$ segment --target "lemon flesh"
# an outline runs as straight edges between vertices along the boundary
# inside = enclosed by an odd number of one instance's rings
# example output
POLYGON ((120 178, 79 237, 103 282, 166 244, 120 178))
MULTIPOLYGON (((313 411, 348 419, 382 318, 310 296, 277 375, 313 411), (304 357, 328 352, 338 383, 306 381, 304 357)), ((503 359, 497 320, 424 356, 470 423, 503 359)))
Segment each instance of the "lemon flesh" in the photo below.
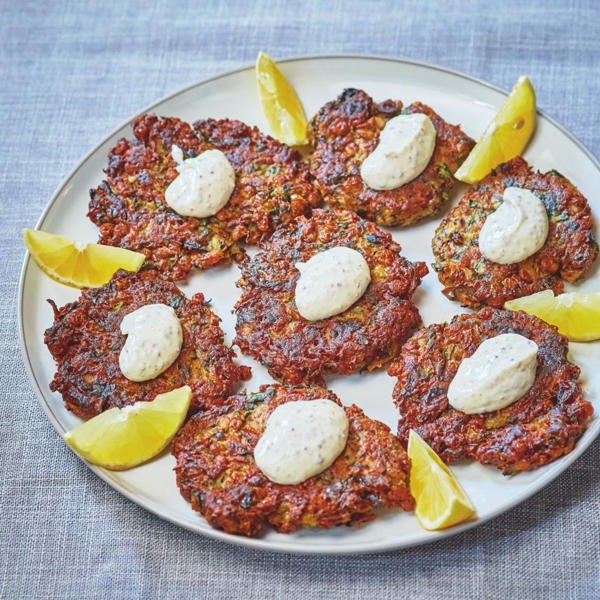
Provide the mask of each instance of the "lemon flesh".
POLYGON ((560 333, 573 341, 591 341, 600 339, 600 293, 566 293, 555 296, 550 289, 527 296, 506 302, 504 308, 515 311, 520 310, 540 318, 550 324, 557 326, 560 333))
POLYGON ((416 432, 411 431, 409 436, 408 453, 411 460, 410 485, 410 491, 416 502, 415 514, 422 527, 428 530, 436 530, 446 528, 464 521, 475 515, 475 509, 470 500, 450 470, 416 432))
POLYGON ((275 138, 288 145, 302 145, 307 143, 307 122, 303 108, 294 89, 278 68, 272 58, 264 52, 260 52, 257 57, 255 68, 255 73, 258 86, 258 91, 264 114, 275 138))
POLYGON ((182 424, 187 414, 191 397, 191 390, 189 386, 184 386, 158 396, 151 402, 140 401, 123 408, 112 408, 96 416, 63 435, 70 447, 91 463, 113 470, 123 470, 131 468, 151 459, 164 449, 182 424))
POLYGON ((499 164, 507 161, 522 154, 534 131, 536 122, 536 96, 533 86, 527 77, 523 76, 516 83, 511 92, 498 112, 494 117, 462 165, 455 173, 455 177, 464 182, 472 184, 477 183, 499 164))
POLYGON ((138 271, 146 258, 143 254, 120 248, 91 243, 81 244, 72 239, 38 230, 24 229, 23 236, 27 249, 33 259, 42 271, 51 278, 58 282, 75 288, 92 287, 98 287, 109 281, 114 273, 121 268, 130 271, 138 271))

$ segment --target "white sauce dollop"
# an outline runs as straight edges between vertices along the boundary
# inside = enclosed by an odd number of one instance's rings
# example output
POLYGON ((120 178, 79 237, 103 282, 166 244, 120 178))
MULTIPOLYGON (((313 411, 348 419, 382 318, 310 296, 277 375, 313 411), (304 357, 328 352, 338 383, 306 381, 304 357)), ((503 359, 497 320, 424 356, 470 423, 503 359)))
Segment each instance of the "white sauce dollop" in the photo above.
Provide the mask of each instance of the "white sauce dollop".
POLYGON ((436 137, 436 131, 429 117, 423 114, 416 114, 400 115, 389 120, 380 134, 379 143, 375 149, 362 163, 360 170, 363 181, 371 188, 375 190, 389 190, 402 186, 420 175, 427 166, 435 149, 436 137))
POLYGON ((327 469, 341 453, 345 447, 348 435, 348 419, 342 407, 326 398, 306 401, 294 401, 278 406, 268 418, 265 430, 254 449, 255 463, 272 482, 289 485, 297 484, 327 469))
POLYGON ((124 376, 133 381, 146 381, 154 378, 163 372, 175 361, 181 350, 183 339, 182 328, 174 310, 169 306, 162 304, 148 304, 126 315, 121 321, 120 329, 123 334, 128 336, 119 356, 119 366, 124 376))
POLYGON ((463 359, 455 376, 449 386, 447 395, 450 405, 456 409, 469 414, 478 414, 502 409, 520 398, 527 392, 534 382, 537 368, 537 344, 531 340, 518 334, 509 333, 490 338, 482 342, 471 357, 463 359))
POLYGON ((343 312, 357 301, 365 292, 371 280, 370 270, 366 261, 361 253, 351 248, 340 246, 320 252, 311 257, 306 263, 299 263, 295 265, 301 274, 296 284, 295 293, 295 300, 297 308, 302 317, 311 321, 320 320, 343 312))
POLYGON ((489 260, 501 264, 512 264, 522 261, 536 252, 545 244, 548 234, 548 216, 543 202, 529 190, 516 187, 507 187, 503 194, 503 201, 497 209, 487 217, 479 234, 479 248, 483 256, 489 260))
POLYGON ((176 168, 179 174, 165 190, 165 200, 167 205, 180 215, 201 218, 212 216, 225 206, 229 199, 235 186, 235 173, 231 164, 223 152, 215 149, 206 151, 193 158, 183 160, 183 152, 178 146, 173 145, 171 153, 173 158, 178 165, 176 168))

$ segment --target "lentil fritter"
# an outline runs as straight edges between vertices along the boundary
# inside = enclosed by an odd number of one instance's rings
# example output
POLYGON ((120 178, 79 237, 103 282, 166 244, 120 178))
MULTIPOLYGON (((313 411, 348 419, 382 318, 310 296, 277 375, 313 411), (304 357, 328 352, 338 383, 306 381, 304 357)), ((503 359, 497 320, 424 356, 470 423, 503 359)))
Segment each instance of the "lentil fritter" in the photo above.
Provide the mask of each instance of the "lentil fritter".
POLYGON ((310 175, 298 152, 253 128, 233 119, 197 121, 194 127, 176 118, 163 118, 146 114, 137 118, 133 125, 134 140, 121 139, 110 152, 105 181, 98 188, 91 190, 88 216, 100 229, 99 242, 145 253, 144 268, 153 268, 165 272, 174 280, 184 280, 192 268, 205 269, 220 262, 226 264, 243 253, 241 242, 252 244, 271 234, 274 229, 300 215, 309 214, 311 208, 321 202, 320 194, 310 182, 310 175), (185 217, 178 214, 165 204, 164 191, 178 175, 171 150, 174 143, 182 149, 184 158, 191 158, 209 149, 222 150, 233 166, 236 176, 236 186, 226 206, 214 216, 206 218, 185 217))
POLYGON ((380 367, 397 355, 401 345, 421 322, 419 313, 411 298, 420 281, 428 272, 425 262, 412 263, 400 255, 401 247, 385 232, 350 211, 322 209, 315 209, 311 218, 301 217, 275 233, 269 241, 262 244, 262 251, 241 265, 241 279, 237 282, 243 293, 235 308, 237 315, 235 344, 245 353, 262 363, 273 377, 285 383, 322 383, 324 373, 350 374, 365 369, 371 370, 380 367), (363 296, 343 313, 317 321, 308 321, 299 314, 294 301, 296 283, 300 275, 294 264, 306 261, 317 253, 337 246, 347 246, 361 252, 370 269, 371 282, 363 296))
POLYGON ((575 284, 585 277, 598 255, 598 246, 593 236, 593 220, 590 208, 585 198, 570 181, 555 170, 543 174, 532 169, 523 158, 517 157, 509 162, 501 164, 475 188, 468 191, 437 228, 432 244, 435 260, 433 267, 445 288, 443 292, 449 299, 456 300, 469 307, 477 308, 483 305, 502 307, 506 301, 550 289, 557 295, 565 290, 562 279, 575 284), (549 233, 544 246, 537 252, 521 262, 506 265, 494 263, 483 257, 478 246, 479 233, 488 215, 495 211, 502 202, 502 194, 507 187, 518 187, 532 191, 544 204, 549 218, 549 233))
POLYGON ((308 135, 314 151, 310 159, 310 169, 327 204, 352 210, 364 217, 385 226, 409 226, 426 217, 438 213, 448 198, 448 194, 455 182, 453 174, 466 158, 475 143, 459 127, 447 123, 429 107, 419 102, 412 104, 403 110, 401 101, 388 100, 377 104, 362 90, 346 89, 334 100, 323 106, 308 124, 308 135), (422 173, 412 181, 392 190, 373 190, 363 182, 360 172, 360 166, 365 159, 377 146, 380 133, 390 119, 400 114, 408 114, 421 113, 430 117, 437 134, 435 150, 428 165, 422 173))
POLYGON ((365 522, 376 518, 372 511, 377 508, 398 508, 411 511, 415 504, 408 487, 410 460, 398 440, 383 423, 369 418, 356 406, 344 407, 349 423, 348 439, 344 450, 331 466, 321 473, 295 485, 281 485, 270 481, 255 464, 253 451, 266 426, 266 421, 275 408, 283 403, 301 400, 328 399, 340 404, 335 394, 323 388, 293 387, 272 384, 261 387, 258 393, 230 397, 225 405, 193 416, 173 439, 172 450, 177 462, 175 469, 179 488, 184 498, 191 502, 192 508, 202 514, 211 526, 235 534, 257 537, 269 523, 281 534, 308 527, 329 528, 344 524, 365 522))
POLYGON ((567 360, 568 340, 557 332, 557 328, 522 312, 513 312, 487 307, 476 313, 456 316, 447 324, 435 324, 420 330, 405 343, 397 360, 390 367, 387 373, 398 378, 393 394, 394 401, 400 412, 398 436, 406 447, 410 429, 415 429, 445 462, 450 463, 470 459, 499 468, 506 474, 513 474, 542 466, 570 452, 581 435, 593 410, 592 405, 583 399, 581 387, 577 381, 581 370, 567 360), (447 390, 463 359, 472 355, 484 340, 505 333, 519 334, 532 340, 539 346, 536 378, 531 388, 520 399, 500 410, 479 414, 466 414, 448 405, 447 390))
POLYGON ((59 308, 50 300, 54 313, 55 323, 45 331, 44 340, 57 364, 57 370, 50 386, 51 390, 61 393, 67 408, 80 417, 92 417, 112 407, 122 407, 137 401, 152 401, 157 395, 188 384, 192 390, 191 410, 205 409, 222 402, 224 396, 232 392, 239 381, 249 379, 251 370, 234 362, 235 353, 224 345, 223 333, 219 325, 220 320, 210 309, 202 294, 198 292, 190 300, 171 282, 165 279, 159 272, 150 270, 134 273, 121 270, 114 275, 110 282, 98 288, 85 289, 78 300, 59 308), (119 365, 119 355, 127 337, 120 332, 120 323, 124 316, 145 305, 161 302, 172 307, 180 321, 183 333, 183 344, 179 356, 169 368, 155 378, 144 382, 132 382, 122 374, 119 365))

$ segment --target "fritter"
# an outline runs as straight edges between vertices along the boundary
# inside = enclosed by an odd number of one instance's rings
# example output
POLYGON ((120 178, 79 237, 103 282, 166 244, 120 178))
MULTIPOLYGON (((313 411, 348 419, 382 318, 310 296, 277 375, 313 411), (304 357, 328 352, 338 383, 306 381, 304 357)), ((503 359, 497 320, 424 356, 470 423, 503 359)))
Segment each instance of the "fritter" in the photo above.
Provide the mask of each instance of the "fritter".
POLYGON ((194 131, 206 142, 207 148, 215 148, 222 151, 232 164, 236 174, 236 187, 230 200, 217 216, 228 232, 234 232, 235 238, 252 245, 271 236, 272 232, 301 215, 309 216, 311 209, 322 203, 321 195, 314 186, 307 166, 298 151, 260 132, 257 127, 252 128, 239 121, 206 119, 194 122, 194 131))
POLYGON ((308 127, 308 135, 314 150, 310 160, 310 169, 327 204, 353 210, 362 216, 385 226, 408 226, 428 216, 438 213, 448 198, 448 194, 455 182, 453 174, 468 155, 475 142, 458 127, 448 124, 429 107, 419 102, 412 104, 403 110, 401 101, 389 100, 376 104, 363 90, 345 89, 337 99, 328 103, 313 117, 308 127), (429 164, 419 176, 406 184, 391 190, 373 190, 364 183, 359 170, 363 161, 377 147, 380 132, 390 119, 400 114, 423 113, 431 119, 437 134, 435 150, 429 164))
POLYGON ((398 358, 390 367, 388 374, 399 377, 393 393, 394 401, 400 412, 398 435, 403 444, 407 444, 410 430, 415 429, 446 463, 470 459, 499 468, 506 474, 513 474, 542 466, 570 452, 585 429, 586 422, 593 412, 592 405, 583 399, 581 387, 577 382, 581 370, 567 360, 568 341, 552 326, 534 316, 487 307, 476 313, 456 316, 447 324, 435 324, 421 330, 405 343, 398 358), (472 355, 484 340, 505 333, 516 333, 531 339, 539 346, 537 371, 533 385, 523 397, 501 410, 470 415, 454 409, 448 402, 447 390, 463 359, 472 355))
POLYGON ((223 397, 232 392, 237 382, 250 378, 250 368, 234 363, 235 353, 224 345, 223 333, 219 325, 220 320, 210 309, 202 294, 198 292, 190 300, 171 282, 158 272, 151 270, 134 273, 121 270, 104 287, 84 289, 78 300, 59 308, 49 299, 54 311, 55 322, 45 333, 44 340, 57 364, 57 371, 50 385, 51 390, 61 393, 67 408, 80 417, 92 417, 112 407, 121 407, 139 401, 151 401, 157 395, 188 384, 192 390, 191 410, 205 409, 222 403, 223 397), (125 315, 145 305, 160 302, 172 306, 180 321, 183 332, 183 344, 179 356, 171 366, 156 378, 143 382, 134 382, 124 377, 119 366, 119 355, 127 337, 120 333, 120 323, 125 315))
POLYGON ((383 423, 369 418, 356 406, 344 407, 349 423, 348 441, 342 453, 328 469, 297 485, 281 485, 270 481, 254 463, 253 451, 266 426, 266 421, 276 407, 287 402, 325 398, 341 404, 335 394, 323 388, 291 387, 274 384, 261 387, 259 393, 237 395, 228 399, 227 405, 193 416, 173 440, 172 451, 176 458, 177 483, 184 498, 191 502, 192 508, 202 514, 210 525, 230 533, 251 536, 258 536, 268 523, 282 534, 308 527, 329 528, 343 524, 364 522, 374 519, 373 508, 400 508, 411 511, 415 504, 408 487, 410 460, 398 440, 383 423))
POLYGON ((555 170, 544 174, 532 170, 523 158, 518 157, 500 165, 475 188, 468 191, 437 228, 432 244, 435 260, 433 267, 445 288, 443 292, 447 297, 474 308, 484 305, 502 307, 506 301, 549 289, 558 294, 564 291, 563 279, 574 284, 585 277, 598 255, 598 246, 593 237, 593 221, 590 208, 585 198, 570 181, 555 170), (483 257, 478 246, 479 233, 486 219, 502 202, 502 194, 507 187, 519 187, 529 190, 542 200, 546 208, 549 220, 549 233, 544 246, 537 252, 521 262, 506 265, 494 263, 483 257))
POLYGON ((300 215, 306 214, 321 201, 320 195, 310 182, 310 175, 298 152, 238 121, 222 120, 199 121, 194 127, 178 119, 144 115, 136 119, 133 126, 134 140, 121 139, 110 152, 105 181, 98 188, 91 190, 88 216, 100 229, 100 243, 139 251, 146 255, 145 268, 153 268, 168 273, 173 280, 184 280, 192 268, 204 269, 218 263, 228 263, 243 252, 240 242, 253 244, 263 237, 268 237, 274 229, 300 215), (185 158, 190 158, 210 149, 219 149, 227 155, 236 173, 236 186, 226 206, 214 216, 202 219, 180 216, 164 202, 164 191, 178 175, 171 150, 174 143, 182 149, 185 158))
POLYGON ((262 251, 241 265, 241 279, 237 282, 243 293, 235 308, 237 315, 235 344, 245 353, 262 363, 273 377, 285 383, 323 383, 322 375, 328 372, 350 374, 365 369, 372 370, 385 364, 398 353, 401 345, 421 322, 419 313, 411 298, 420 281, 428 272, 425 262, 411 263, 400 255, 401 247, 385 232, 351 212, 342 210, 316 209, 311 218, 301 217, 275 233, 269 241, 262 244, 262 251), (296 282, 300 275, 294 264, 305 262, 316 253, 337 246, 347 246, 360 252, 370 267, 371 283, 362 297, 343 313, 317 321, 308 321, 299 314, 294 301, 296 282))

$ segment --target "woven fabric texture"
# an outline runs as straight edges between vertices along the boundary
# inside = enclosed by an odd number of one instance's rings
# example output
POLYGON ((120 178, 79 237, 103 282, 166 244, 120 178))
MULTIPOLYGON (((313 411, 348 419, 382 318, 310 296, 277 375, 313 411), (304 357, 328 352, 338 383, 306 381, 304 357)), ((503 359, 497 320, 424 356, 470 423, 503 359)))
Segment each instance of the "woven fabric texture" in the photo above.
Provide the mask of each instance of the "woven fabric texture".
POLYGON ((276 58, 317 53, 369 53, 411 58, 453 68, 509 89, 520 74, 529 74, 537 89, 539 106, 577 135, 593 153, 600 156, 600 3, 559 1, 452 2, 388 2, 345 0, 298 2, 184 0, 174 3, 152 0, 59 1, 2 0, 0 15, 0 127, 5 141, 0 147, 0 491, 0 598, 121 598, 366 599, 596 599, 600 597, 600 444, 599 440, 561 477, 524 504, 478 528, 435 544, 381 555, 348 557, 297 556, 251 551, 203 538, 158 519, 114 491, 65 448, 37 402, 18 351, 16 304, 18 276, 24 253, 20 230, 34 225, 57 185, 92 146, 117 124, 159 97, 200 79, 251 63, 261 48, 276 58))

